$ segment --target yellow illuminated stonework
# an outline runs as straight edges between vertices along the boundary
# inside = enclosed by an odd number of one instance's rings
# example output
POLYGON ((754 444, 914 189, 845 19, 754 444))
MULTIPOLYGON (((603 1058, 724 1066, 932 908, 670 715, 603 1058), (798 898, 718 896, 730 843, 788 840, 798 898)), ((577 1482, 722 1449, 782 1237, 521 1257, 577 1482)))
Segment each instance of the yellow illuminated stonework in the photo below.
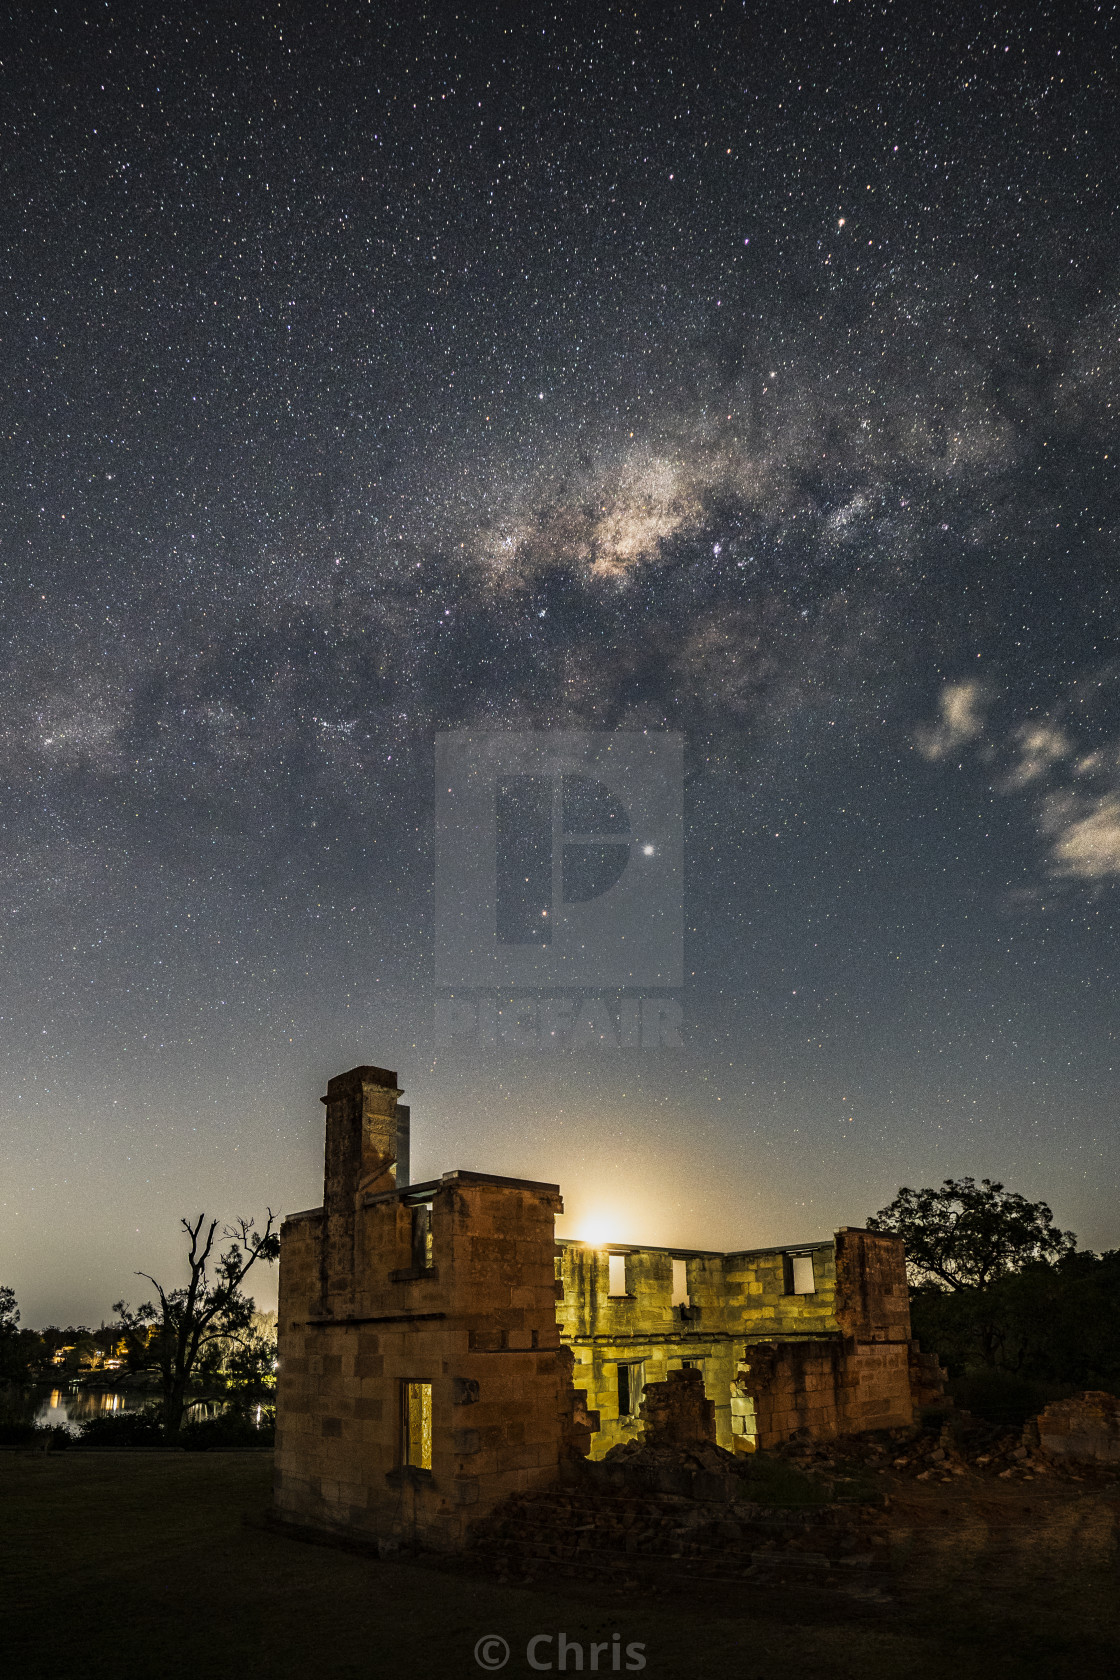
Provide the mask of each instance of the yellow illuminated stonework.
POLYGON ((404 1384, 403 1414, 404 1420, 404 1463, 413 1468, 430 1470, 432 1465, 432 1386, 430 1382, 409 1381, 404 1384))
MULTIPOLYGON (((600 1459, 615 1445, 639 1436, 643 1426, 632 1398, 636 1370, 645 1384, 662 1381, 673 1370, 689 1364, 702 1372, 707 1397, 714 1402, 718 1443, 734 1451, 752 1451, 759 1443, 760 1420, 744 1367, 754 1348, 800 1344, 796 1371, 777 1380, 794 1391, 782 1413, 796 1414, 792 1427, 800 1427, 807 1402, 830 1385, 832 1368, 838 1359, 847 1373, 853 1342, 877 1344, 876 1370, 852 1379, 869 1401, 867 1428, 908 1421, 912 1415, 907 1360, 909 1316, 901 1254, 868 1232, 844 1231, 831 1240, 783 1248, 729 1253, 661 1249, 559 1240, 557 1269, 563 1293, 557 1314, 563 1339, 576 1357, 573 1380, 600 1419, 591 1454, 600 1459), (846 1282, 838 1287, 838 1253, 846 1252, 846 1282)), ((786 1427, 780 1418, 767 1418, 765 1432, 786 1427)), ((834 1432, 846 1425, 838 1414, 825 1427, 834 1432)))

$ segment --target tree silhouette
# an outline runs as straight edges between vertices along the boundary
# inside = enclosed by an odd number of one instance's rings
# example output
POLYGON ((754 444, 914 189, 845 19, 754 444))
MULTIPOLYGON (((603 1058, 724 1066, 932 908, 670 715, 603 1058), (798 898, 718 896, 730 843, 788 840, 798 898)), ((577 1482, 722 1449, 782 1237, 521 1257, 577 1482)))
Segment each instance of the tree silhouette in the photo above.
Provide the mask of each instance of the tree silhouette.
POLYGON ((147 1301, 134 1311, 123 1300, 114 1304, 128 1348, 131 1368, 160 1370, 165 1430, 174 1436, 181 1426, 188 1388, 201 1354, 214 1340, 241 1341, 250 1334, 255 1304, 240 1288, 251 1268, 259 1262, 272 1263, 279 1255, 278 1219, 269 1208, 264 1231, 256 1231, 254 1220, 239 1219, 222 1230, 220 1240, 227 1245, 219 1255, 214 1255, 219 1223, 200 1214, 194 1222, 184 1217, 180 1223, 189 1241, 187 1260, 190 1275, 187 1286, 168 1291, 150 1274, 139 1272, 158 1292, 158 1305, 147 1301))
POLYGON ((1031 1202, 995 1180, 945 1179, 939 1188, 910 1189, 902 1186, 893 1201, 867 1220, 868 1229, 892 1233, 904 1239, 909 1279, 915 1285, 933 1285, 954 1291, 983 1288, 1035 1261, 1055 1262, 1076 1248, 1076 1235, 1053 1228, 1053 1212, 1045 1202, 1031 1202))

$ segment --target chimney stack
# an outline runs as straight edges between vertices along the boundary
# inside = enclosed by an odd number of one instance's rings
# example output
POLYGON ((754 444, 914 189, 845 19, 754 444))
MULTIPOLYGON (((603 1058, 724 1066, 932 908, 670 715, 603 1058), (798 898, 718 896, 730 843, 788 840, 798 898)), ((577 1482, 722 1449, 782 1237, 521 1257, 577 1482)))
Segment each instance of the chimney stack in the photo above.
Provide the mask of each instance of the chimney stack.
POLYGON ((398 1116, 400 1092, 395 1072, 374 1066, 358 1066, 329 1080, 326 1096, 320 1099, 327 1108, 324 1199, 328 1208, 341 1196, 350 1199, 359 1191, 388 1191, 397 1187, 398 1136, 403 1118, 406 1139, 408 1109, 398 1116))
POLYGON ((373 1066, 358 1066, 329 1080, 327 1094, 321 1100, 326 1108, 324 1206, 327 1219, 323 1285, 326 1296, 349 1293, 353 1281, 355 1208, 360 1193, 384 1193, 408 1183, 409 1108, 401 1104, 396 1072, 373 1066))

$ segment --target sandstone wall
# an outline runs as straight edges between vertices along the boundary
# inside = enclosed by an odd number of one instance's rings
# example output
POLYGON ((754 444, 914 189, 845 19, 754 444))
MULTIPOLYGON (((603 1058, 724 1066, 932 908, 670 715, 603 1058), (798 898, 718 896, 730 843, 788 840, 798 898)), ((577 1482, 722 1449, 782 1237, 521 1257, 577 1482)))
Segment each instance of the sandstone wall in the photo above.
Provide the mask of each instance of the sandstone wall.
POLYGON ((909 1347, 907 1343, 859 1343, 839 1339, 760 1344, 749 1347, 739 1372, 740 1388, 753 1401, 758 1447, 773 1447, 801 1432, 814 1439, 827 1440, 845 1434, 911 1425, 914 1413, 909 1376, 909 1347))
POLYGON ((1088 1391, 1078 1396, 1052 1403, 1035 1420, 1041 1450, 1049 1457, 1070 1462, 1120 1463, 1120 1401, 1112 1394, 1101 1391, 1088 1391))
POLYGON ((557 1188, 459 1173, 426 1186, 359 1196, 352 1227, 355 1265, 349 1278, 338 1274, 335 1245, 324 1299, 324 1213, 318 1210, 285 1222, 281 1249, 275 1505, 289 1521, 442 1547, 460 1545, 469 1519, 511 1494, 554 1479, 565 1452, 587 1452, 591 1421, 577 1422, 571 1352, 561 1345, 556 1325, 553 1236, 557 1188), (431 1384, 431 1469, 402 1464, 401 1387, 409 1381, 431 1384), (431 1204, 432 1267, 418 1270, 413 1264, 412 1208, 431 1204))

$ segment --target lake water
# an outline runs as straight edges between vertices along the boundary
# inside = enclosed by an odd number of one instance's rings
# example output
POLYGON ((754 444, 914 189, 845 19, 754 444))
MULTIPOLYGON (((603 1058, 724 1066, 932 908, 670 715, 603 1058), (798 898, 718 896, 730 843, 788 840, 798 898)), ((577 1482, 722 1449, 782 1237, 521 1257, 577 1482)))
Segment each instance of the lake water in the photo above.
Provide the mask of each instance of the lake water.
MULTIPOLYGON (((63 1387, 54 1389, 43 1396, 34 1420, 38 1426, 65 1428, 70 1434, 77 1434, 84 1422, 93 1417, 109 1413, 135 1412, 154 1402, 158 1395, 131 1390, 93 1390, 63 1387)), ((185 1422, 195 1422, 217 1415, 225 1408, 221 1402, 195 1401, 185 1408, 185 1422)), ((250 1413, 259 1427, 264 1407, 258 1403, 250 1413)))

